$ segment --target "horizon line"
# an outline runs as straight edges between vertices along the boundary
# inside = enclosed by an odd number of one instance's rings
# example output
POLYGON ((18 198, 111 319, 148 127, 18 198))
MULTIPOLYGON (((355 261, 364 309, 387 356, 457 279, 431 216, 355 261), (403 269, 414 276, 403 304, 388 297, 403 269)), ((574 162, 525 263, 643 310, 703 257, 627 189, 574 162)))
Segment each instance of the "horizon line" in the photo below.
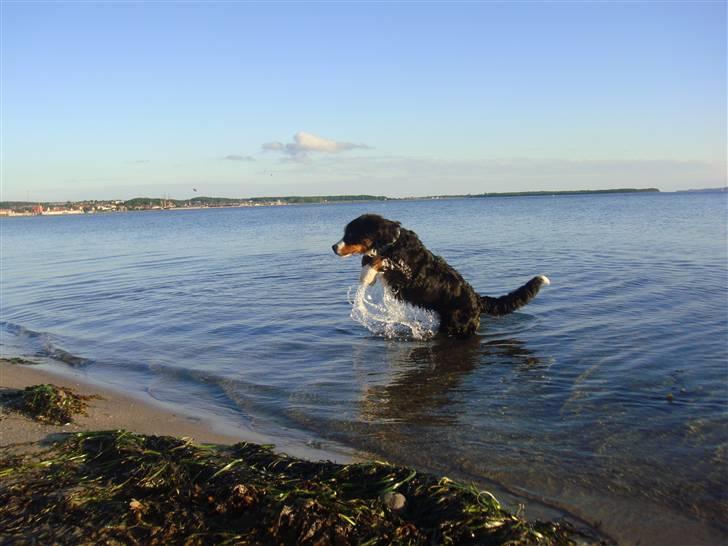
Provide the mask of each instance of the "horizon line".
POLYGON ((666 191, 655 187, 639 188, 625 187, 619 188, 572 190, 531 190, 507 192, 489 192, 454 194, 444 194, 414 195, 402 197, 392 197, 385 195, 363 194, 313 194, 309 195, 301 194, 278 195, 253 197, 232 197, 197 195, 186 198, 176 198, 163 195, 159 197, 137 196, 128 199, 116 198, 93 199, 31 200, 0 200, 0 203, 34 204, 51 203, 55 204, 89 202, 114 201, 126 202, 141 199, 184 202, 202 199, 210 199, 248 201, 291 199, 320 199, 335 198, 340 201, 344 198, 349 198, 385 200, 431 199, 436 198, 464 198, 498 196, 533 196, 559 194, 614 193, 656 192, 661 193, 696 192, 711 190, 725 190, 725 187, 721 187, 666 191))

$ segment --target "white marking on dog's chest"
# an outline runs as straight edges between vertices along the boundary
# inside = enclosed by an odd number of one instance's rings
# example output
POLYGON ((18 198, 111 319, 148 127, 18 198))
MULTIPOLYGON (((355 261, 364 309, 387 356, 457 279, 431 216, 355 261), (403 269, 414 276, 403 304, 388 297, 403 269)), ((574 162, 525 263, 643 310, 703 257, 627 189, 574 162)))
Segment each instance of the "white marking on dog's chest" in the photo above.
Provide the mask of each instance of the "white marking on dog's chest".
POLYGON ((377 275, 380 273, 376 269, 370 266, 366 265, 362 269, 360 276, 360 284, 370 285, 375 283, 377 279, 377 275))

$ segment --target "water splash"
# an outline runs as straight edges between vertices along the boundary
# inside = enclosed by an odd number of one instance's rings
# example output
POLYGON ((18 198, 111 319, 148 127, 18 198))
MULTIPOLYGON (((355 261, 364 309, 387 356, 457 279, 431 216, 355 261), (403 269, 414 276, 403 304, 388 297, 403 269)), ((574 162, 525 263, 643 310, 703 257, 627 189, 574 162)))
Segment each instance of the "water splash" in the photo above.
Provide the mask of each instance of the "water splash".
POLYGON ((397 300, 386 285, 380 282, 374 285, 368 286, 361 284, 356 287, 349 287, 348 299, 352 305, 351 318, 358 322, 374 334, 390 339, 409 339, 422 340, 431 339, 437 333, 439 325, 439 317, 436 312, 428 310, 397 300))

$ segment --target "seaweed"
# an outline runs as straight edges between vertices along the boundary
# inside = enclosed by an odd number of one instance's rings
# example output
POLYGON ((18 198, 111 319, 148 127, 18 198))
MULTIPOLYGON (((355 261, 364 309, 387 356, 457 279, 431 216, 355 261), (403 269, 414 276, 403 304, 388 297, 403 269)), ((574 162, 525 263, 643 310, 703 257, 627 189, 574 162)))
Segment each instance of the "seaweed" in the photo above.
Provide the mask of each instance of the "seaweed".
POLYGON ((24 358, 18 357, 12 357, 10 358, 4 358, 0 359, 4 363, 15 365, 37 365, 38 363, 34 361, 28 360, 24 358))
POLYGON ((79 414, 86 415, 87 401, 99 397, 95 395, 77 395, 70 389, 49 384, 42 384, 27 387, 22 390, 3 395, 3 402, 6 407, 22 413, 40 422, 50 424, 67 424, 73 420, 74 415, 79 414))
POLYGON ((120 430, 71 434, 42 452, 0 457, 0 543, 27 544, 272 544, 361 545, 478 544, 523 544, 574 545, 573 530, 564 522, 528 522, 505 511, 491 494, 470 486, 379 461, 341 465, 330 462, 310 462, 275 453, 271 447, 242 442, 229 447, 193 443, 190 439, 142 435, 120 430))

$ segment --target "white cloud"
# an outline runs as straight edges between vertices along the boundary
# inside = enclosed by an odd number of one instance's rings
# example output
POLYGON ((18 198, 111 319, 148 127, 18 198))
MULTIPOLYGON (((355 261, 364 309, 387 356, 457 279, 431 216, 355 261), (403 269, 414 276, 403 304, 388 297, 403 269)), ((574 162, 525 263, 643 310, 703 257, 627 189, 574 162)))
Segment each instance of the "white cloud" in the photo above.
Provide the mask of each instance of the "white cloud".
POLYGON ((255 158, 251 156, 247 156, 236 154, 229 154, 223 158, 224 160, 235 161, 240 161, 251 162, 255 161, 255 158))
POLYGON ((287 155, 290 159, 301 162, 309 162, 309 153, 336 153, 356 149, 370 149, 370 147, 364 144, 358 144, 346 142, 341 142, 324 138, 313 134, 302 131, 295 134, 292 142, 284 143, 277 141, 269 142, 262 145, 263 151, 270 151, 281 152, 287 155))

